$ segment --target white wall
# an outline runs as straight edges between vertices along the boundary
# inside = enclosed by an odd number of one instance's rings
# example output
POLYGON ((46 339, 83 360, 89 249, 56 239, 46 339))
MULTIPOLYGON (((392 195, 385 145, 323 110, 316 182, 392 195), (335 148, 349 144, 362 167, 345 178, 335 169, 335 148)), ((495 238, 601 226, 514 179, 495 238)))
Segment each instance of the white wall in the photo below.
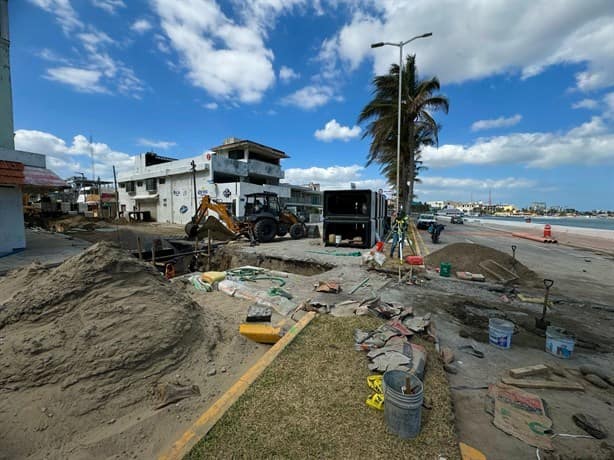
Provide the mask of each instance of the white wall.
POLYGON ((20 188, 15 186, 0 186, 0 255, 12 252, 17 249, 22 249, 26 247, 24 221, 22 205, 22 194, 20 188))

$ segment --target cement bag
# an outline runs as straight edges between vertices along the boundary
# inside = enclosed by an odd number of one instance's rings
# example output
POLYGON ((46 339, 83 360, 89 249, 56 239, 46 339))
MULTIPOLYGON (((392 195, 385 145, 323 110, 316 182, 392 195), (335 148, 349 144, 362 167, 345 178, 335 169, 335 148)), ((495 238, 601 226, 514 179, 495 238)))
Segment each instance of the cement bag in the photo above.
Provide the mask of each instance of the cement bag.
POLYGON ((226 276, 225 272, 210 271, 208 272, 202 273, 201 278, 201 280, 209 284, 213 284, 224 280, 226 276))

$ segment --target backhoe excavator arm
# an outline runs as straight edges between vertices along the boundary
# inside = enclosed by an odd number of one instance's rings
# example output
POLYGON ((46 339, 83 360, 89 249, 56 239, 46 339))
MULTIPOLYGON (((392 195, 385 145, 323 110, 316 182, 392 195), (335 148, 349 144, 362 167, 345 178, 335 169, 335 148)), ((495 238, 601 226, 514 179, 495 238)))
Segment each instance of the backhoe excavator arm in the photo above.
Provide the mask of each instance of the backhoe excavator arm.
POLYGON ((218 214, 218 219, 224 223, 231 232, 238 234, 242 231, 234 219, 228 212, 226 207, 219 203, 212 201, 209 195, 204 195, 200 204, 191 222, 187 224, 185 228, 186 234, 190 237, 196 237, 199 228, 205 218, 209 213, 209 209, 218 214))

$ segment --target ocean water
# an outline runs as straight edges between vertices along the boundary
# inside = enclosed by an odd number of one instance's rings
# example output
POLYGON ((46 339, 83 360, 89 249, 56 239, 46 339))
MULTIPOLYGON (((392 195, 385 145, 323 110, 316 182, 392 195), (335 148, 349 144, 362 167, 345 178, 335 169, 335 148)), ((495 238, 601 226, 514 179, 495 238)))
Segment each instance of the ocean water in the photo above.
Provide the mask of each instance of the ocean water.
MULTIPOLYGON (((589 228, 607 230, 614 230, 614 218, 582 217, 560 217, 548 217, 544 218, 538 217, 531 217, 531 223, 540 224, 546 224, 573 227, 589 228)), ((478 219, 482 221, 494 220, 524 223, 526 218, 522 217, 500 217, 480 216, 478 219)))

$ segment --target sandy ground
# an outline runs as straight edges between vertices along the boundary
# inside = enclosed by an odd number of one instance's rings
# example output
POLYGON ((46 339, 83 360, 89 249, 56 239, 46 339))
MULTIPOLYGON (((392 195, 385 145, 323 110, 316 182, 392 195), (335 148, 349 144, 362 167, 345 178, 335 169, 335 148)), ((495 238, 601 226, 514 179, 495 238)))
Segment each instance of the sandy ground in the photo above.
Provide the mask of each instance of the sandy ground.
POLYGON ((0 458, 98 459, 103 458, 153 458, 177 438, 189 425, 202 412, 270 347, 249 341, 238 334, 238 325, 244 320, 249 302, 229 297, 218 292, 204 294, 179 281, 169 285, 149 264, 143 263, 117 249, 97 245, 56 268, 29 267, 0 279, 0 458), (199 394, 160 408, 156 388, 165 382, 199 386, 199 394))

